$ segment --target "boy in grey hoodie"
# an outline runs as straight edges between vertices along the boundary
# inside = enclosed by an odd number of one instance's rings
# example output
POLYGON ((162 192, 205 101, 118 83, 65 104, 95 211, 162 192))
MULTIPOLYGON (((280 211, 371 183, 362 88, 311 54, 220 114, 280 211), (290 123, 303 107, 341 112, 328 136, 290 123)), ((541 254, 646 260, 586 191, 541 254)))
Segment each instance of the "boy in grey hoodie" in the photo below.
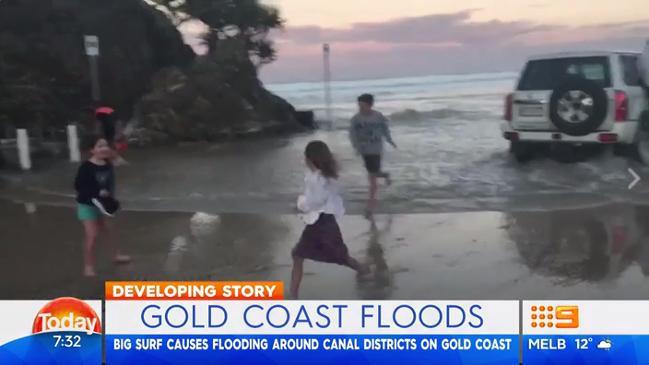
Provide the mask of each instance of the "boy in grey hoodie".
POLYGON ((378 187, 378 179, 381 178, 385 179, 388 185, 391 183, 389 174, 382 171, 381 164, 384 140, 390 144, 395 148, 397 147, 392 139, 388 123, 388 119, 381 113, 373 109, 374 103, 374 95, 364 94, 358 97, 359 112, 351 119, 349 134, 351 142, 357 153, 362 156, 369 176, 369 199, 366 214, 368 217, 374 212, 377 203, 376 198, 378 187))

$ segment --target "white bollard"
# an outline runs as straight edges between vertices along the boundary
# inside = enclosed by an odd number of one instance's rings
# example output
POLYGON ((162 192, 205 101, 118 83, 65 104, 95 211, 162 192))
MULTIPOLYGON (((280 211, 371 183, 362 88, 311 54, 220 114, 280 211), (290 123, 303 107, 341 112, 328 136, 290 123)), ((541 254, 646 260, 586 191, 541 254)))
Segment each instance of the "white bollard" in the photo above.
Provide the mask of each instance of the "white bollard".
POLYGON ((69 149, 70 162, 80 162, 81 158, 78 135, 77 126, 72 124, 67 126, 68 147, 69 149))
POLYGON ((26 129, 17 129, 17 145, 20 165, 23 170, 30 170, 32 166, 31 161, 29 142, 28 134, 26 129))

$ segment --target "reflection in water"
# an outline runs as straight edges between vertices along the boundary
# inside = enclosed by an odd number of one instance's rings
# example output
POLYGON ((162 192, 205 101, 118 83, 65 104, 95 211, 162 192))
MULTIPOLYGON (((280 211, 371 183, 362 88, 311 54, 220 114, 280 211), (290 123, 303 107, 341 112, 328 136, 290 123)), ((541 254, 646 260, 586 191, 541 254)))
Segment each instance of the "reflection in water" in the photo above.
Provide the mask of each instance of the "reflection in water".
POLYGON ((636 261, 639 265, 645 277, 649 277, 649 206, 637 206, 635 209, 635 218, 640 242, 638 246, 636 261))
POLYGON ((639 264, 647 277, 647 260, 649 256, 646 239, 647 207, 633 207, 626 205, 613 205, 605 207, 575 210, 507 213, 506 222, 506 230, 511 239, 515 242, 523 261, 534 273, 555 278, 563 285, 570 285, 580 281, 593 282, 615 279, 633 264, 639 264))
POLYGON ((180 272, 183 257, 188 250, 190 243, 187 237, 183 236, 176 236, 171 242, 164 266, 166 274, 174 274, 180 272))
MULTIPOLYGON (((311 266, 313 289, 306 296, 316 299, 429 299, 433 296, 448 299, 514 299, 521 298, 646 299, 649 292, 649 226, 649 207, 614 204, 599 208, 507 213, 489 212, 417 215, 380 216, 376 222, 369 222, 358 216, 348 216, 342 221, 350 249, 361 254, 358 258, 371 267, 371 275, 358 283, 351 281, 348 270, 316 265, 311 266)), ((72 208, 39 205, 33 213, 28 213, 25 204, 0 201, 0 259, 0 277, 16 279, 0 281, 1 299, 44 298, 71 295, 82 297, 101 297, 105 280, 284 280, 290 276, 290 248, 304 225, 292 216, 229 214, 214 215, 177 212, 123 212, 116 217, 115 237, 134 259, 132 265, 115 267, 105 254, 99 254, 98 279, 90 281, 82 277, 82 229, 72 208)))
POLYGON ((359 282, 359 290, 363 299, 386 299, 391 297, 392 291, 392 275, 385 257, 384 249, 381 243, 381 239, 385 237, 390 233, 393 220, 392 216, 388 216, 387 221, 383 229, 379 230, 374 216, 370 220, 370 229, 368 233, 368 240, 364 264, 368 266, 370 270, 370 274, 364 280, 359 282))
POLYGON ((217 231, 220 221, 221 221, 220 216, 216 215, 206 214, 208 213, 196 212, 190 219, 190 231, 193 237, 199 240, 205 237, 212 235, 217 231))
POLYGON ((13 277, 17 280, 0 281, 1 298, 30 298, 64 296, 100 297, 103 289, 103 280, 257 280, 267 278, 269 269, 275 266, 278 253, 288 249, 289 223, 281 217, 240 214, 214 215, 202 213, 164 212, 141 212, 123 211, 114 218, 115 239, 133 258, 132 264, 116 266, 108 259, 107 246, 101 242, 98 246, 98 278, 91 280, 82 277, 82 247, 83 231, 74 211, 69 207, 15 203, 0 200, 0 262, 0 277, 13 277))
POLYGON ((205 279, 216 280, 235 279, 240 280, 250 275, 268 270, 273 264, 273 244, 286 233, 287 229, 280 220, 269 217, 248 215, 215 215, 198 212, 189 217, 186 232, 175 236, 171 241, 165 258, 164 267, 165 276, 178 279, 179 275, 184 279, 205 279))
POLYGON ((29 214, 33 214, 37 212, 37 206, 35 203, 29 202, 25 202, 27 203, 24 203, 26 213, 29 214))
MULTIPOLYGON (((183 260, 187 255, 191 256, 205 249, 201 246, 213 243, 212 239, 218 231, 221 220, 220 216, 200 212, 196 212, 189 220, 189 234, 186 236, 181 235, 174 238, 171 242, 165 265, 165 271, 169 274, 173 274, 178 273, 181 269, 183 260)), ((195 258, 191 257, 188 259, 194 260, 195 258)))

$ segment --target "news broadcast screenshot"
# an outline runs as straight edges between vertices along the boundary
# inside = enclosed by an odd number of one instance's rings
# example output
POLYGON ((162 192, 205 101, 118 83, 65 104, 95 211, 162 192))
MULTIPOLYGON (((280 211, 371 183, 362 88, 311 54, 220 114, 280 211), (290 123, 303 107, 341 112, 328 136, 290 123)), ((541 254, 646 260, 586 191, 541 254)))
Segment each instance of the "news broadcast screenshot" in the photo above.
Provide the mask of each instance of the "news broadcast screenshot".
POLYGON ((649 365, 649 5, 646 0, 355 0, 0 0, 0 365, 649 365))

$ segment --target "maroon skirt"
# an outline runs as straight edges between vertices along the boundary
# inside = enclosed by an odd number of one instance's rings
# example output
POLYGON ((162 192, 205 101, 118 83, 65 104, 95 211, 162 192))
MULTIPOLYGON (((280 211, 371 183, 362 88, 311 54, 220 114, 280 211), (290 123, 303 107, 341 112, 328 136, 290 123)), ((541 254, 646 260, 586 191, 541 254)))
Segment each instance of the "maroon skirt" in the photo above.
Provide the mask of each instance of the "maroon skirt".
POLYGON ((292 252, 293 256, 316 261, 344 265, 348 264, 348 249, 343 240, 342 234, 334 216, 330 214, 321 214, 317 222, 311 225, 306 226, 297 245, 294 247, 292 252))

